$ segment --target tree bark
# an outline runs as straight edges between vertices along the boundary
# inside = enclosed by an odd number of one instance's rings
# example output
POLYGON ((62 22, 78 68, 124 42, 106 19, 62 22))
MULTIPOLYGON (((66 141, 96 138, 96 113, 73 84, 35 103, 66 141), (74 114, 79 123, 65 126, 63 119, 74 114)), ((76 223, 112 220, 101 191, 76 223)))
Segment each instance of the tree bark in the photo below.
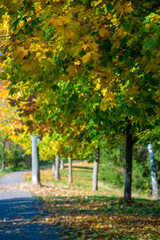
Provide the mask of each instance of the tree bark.
POLYGON ((38 150, 38 145, 37 147, 38 140, 38 136, 32 135, 31 134, 32 144, 32 184, 36 185, 39 184, 40 184, 40 169, 39 165, 38 150))
POLYGON ((148 146, 148 150, 150 159, 151 173, 152 189, 152 195, 153 199, 158 199, 158 184, 156 171, 156 167, 155 162, 154 155, 151 143, 149 143, 148 146))
POLYGON ((60 169, 63 170, 64 168, 64 162, 62 158, 60 164, 60 169))
POLYGON ((55 175, 55 159, 53 159, 52 168, 52 175, 55 175))
POLYGON ((95 152, 95 157, 94 161, 93 174, 92 187, 92 191, 94 191, 98 190, 98 174, 99 160, 99 154, 100 152, 99 147, 98 147, 95 152))
POLYGON ((69 177, 68 182, 68 184, 71 184, 73 182, 72 171, 72 156, 69 156, 68 159, 68 168, 69 172, 68 177, 69 177))
POLYGON ((125 183, 124 198, 126 201, 130 201, 131 199, 131 194, 132 178, 132 159, 133 147, 132 134, 130 133, 131 127, 131 123, 129 123, 126 131, 126 168, 125 183))
POLYGON ((56 156, 55 170, 55 180, 60 180, 60 173, 59 169, 60 161, 60 157, 59 152, 56 156))
POLYGON ((5 151, 4 153, 5 149, 5 142, 4 140, 1 154, 2 163, 1 167, 1 171, 4 171, 5 167, 5 151))

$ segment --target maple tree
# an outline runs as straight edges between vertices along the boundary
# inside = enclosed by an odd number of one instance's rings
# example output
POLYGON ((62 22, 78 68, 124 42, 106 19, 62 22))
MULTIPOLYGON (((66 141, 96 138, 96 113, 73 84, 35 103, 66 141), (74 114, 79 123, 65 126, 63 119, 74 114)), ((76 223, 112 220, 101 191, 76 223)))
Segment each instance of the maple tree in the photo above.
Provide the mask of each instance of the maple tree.
POLYGON ((13 135, 12 131, 15 127, 15 123, 14 125, 16 111, 9 105, 8 98, 9 91, 3 81, 0 81, 0 133, 1 151, 1 157, 2 163, 1 170, 3 171, 5 168, 5 150, 6 144, 9 140, 10 137, 11 139, 13 135))
POLYGON ((8 135, 6 131, 5 130, 4 125, 5 125, 7 120, 6 119, 4 116, 4 112, 6 109, 6 101, 5 96, 6 90, 2 84, 1 82, 0 84, 0 115, 1 119, 0 126, 0 141, 2 146, 1 153, 1 157, 2 163, 1 168, 2 172, 5 168, 5 158, 4 153, 6 142, 8 135))
MULTIPOLYGON (((50 3, 47 1, 22 1, 19 2, 15 1, 1 1, 1 35, 3 36, 1 41, 2 63, 2 67, 11 79, 11 84, 10 86, 13 91, 21 81, 25 85, 34 86, 43 96, 43 89, 47 89, 47 92, 55 88, 55 84, 61 80, 66 81, 69 79, 76 86, 77 77, 81 78, 86 77, 88 83, 95 84, 95 93, 100 92, 102 96, 99 106, 104 112, 111 112, 111 118, 109 118, 112 124, 109 124, 111 131, 126 132, 126 178, 125 199, 130 201, 131 197, 132 148, 135 141, 140 137, 139 133, 149 127, 150 123, 159 118, 159 98, 157 97, 159 92, 159 65, 158 50, 159 28, 158 22, 160 18, 157 1, 143 1, 139 2, 135 1, 92 1, 54 1, 50 3), (112 120, 114 115, 115 121, 112 120)), ((55 113, 47 116, 47 121, 56 113, 52 110, 55 113)), ((47 102, 47 106, 51 104, 47 102)), ((39 130, 39 123, 37 127, 39 130)))
MULTIPOLYGON (((12 106, 11 101, 10 103, 10 98, 8 86, 8 81, 2 81, 1 79, 0 84, 0 132, 1 152, 2 166, 1 170, 4 170, 6 164, 11 164, 11 166, 16 166, 20 163, 17 155, 13 160, 13 156, 14 154, 18 155, 21 151, 20 145, 22 147, 25 153, 25 154, 30 153, 30 145, 28 142, 27 128, 23 125, 18 114, 18 111, 17 106, 12 106), (7 151, 7 161, 6 163, 5 159, 5 155, 7 151), (15 149, 13 148, 16 148, 17 153, 14 153, 15 149), (11 152, 11 156, 9 156, 10 154, 11 152)), ((21 158, 23 158, 22 156, 21 154, 21 158)))

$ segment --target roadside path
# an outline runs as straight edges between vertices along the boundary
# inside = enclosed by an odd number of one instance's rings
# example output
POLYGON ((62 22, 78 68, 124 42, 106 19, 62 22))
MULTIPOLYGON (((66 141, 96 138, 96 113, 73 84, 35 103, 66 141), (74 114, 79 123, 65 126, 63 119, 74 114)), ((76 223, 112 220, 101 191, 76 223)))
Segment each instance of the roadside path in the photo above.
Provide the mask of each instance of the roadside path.
POLYGON ((34 238, 36 240, 59 240, 65 238, 60 237, 60 230, 56 230, 58 229, 49 225, 43 224, 43 218, 45 219, 47 215, 41 212, 40 208, 40 204, 37 200, 32 197, 31 193, 23 191, 19 189, 13 187, 22 183, 23 179, 22 177, 25 171, 20 171, 18 172, 10 173, 0 178, 0 240, 30 240, 34 238))

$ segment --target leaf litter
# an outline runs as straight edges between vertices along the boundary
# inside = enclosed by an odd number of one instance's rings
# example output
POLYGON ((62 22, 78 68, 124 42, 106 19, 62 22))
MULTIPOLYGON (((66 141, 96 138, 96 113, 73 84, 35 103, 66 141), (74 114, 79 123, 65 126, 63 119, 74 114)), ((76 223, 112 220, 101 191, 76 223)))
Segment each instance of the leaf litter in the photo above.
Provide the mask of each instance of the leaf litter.
MULTIPOLYGON (((46 170, 41 171, 41 177, 43 184, 37 186, 33 185, 29 182, 27 182, 10 187, 6 189, 5 186, 1 186, 1 190, 5 191, 10 189, 11 190, 17 189, 23 191, 31 192, 41 203, 41 211, 47 213, 46 214, 33 219, 28 219, 27 222, 38 222, 39 224, 52 225, 62 230, 61 233, 63 237, 70 239, 90 240, 93 239, 139 239, 141 240, 146 239, 160 239, 160 202, 147 199, 139 198, 133 199, 133 201, 128 203, 124 201, 120 192, 110 191, 100 188, 99 192, 91 192, 90 187, 86 188, 77 186, 77 183, 69 185, 64 184, 60 181, 56 182, 50 171, 46 170)), ((31 179, 31 173, 27 173, 25 176, 26 179, 31 179)), ((22 222, 15 221, 16 226, 22 222)))

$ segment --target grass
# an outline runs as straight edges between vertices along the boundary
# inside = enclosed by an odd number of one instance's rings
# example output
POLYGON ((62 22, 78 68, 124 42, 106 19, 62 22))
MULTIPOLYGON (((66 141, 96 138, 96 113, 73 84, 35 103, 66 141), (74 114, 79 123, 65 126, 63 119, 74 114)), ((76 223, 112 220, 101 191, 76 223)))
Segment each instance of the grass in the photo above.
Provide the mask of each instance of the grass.
MULTIPOLYGON (((154 201, 136 195, 132 202, 126 203, 123 199, 123 190, 109 187, 100 183, 99 191, 93 193, 91 190, 92 184, 92 164, 84 163, 73 163, 73 184, 68 185, 68 168, 66 164, 64 169, 60 171, 61 178, 60 182, 55 180, 52 174, 51 169, 45 169, 41 170, 41 177, 42 187, 32 187, 32 190, 43 204, 43 210, 49 212, 49 216, 42 218, 42 224, 49 224, 57 226, 61 228, 62 235, 71 239, 89 240, 96 239, 156 239, 160 239, 160 201, 154 201)), ((31 181, 31 173, 27 173, 25 177, 27 181, 31 181)))
MULTIPOLYGON (((60 180, 58 181, 54 179, 51 168, 45 169, 40 170, 41 181, 42 185, 48 184, 48 185, 56 187, 61 187, 68 190, 77 190, 80 192, 87 192, 91 194, 95 194, 91 192, 92 186, 92 174, 93 164, 91 163, 85 163, 81 162, 83 163, 74 163, 73 166, 73 183, 69 185, 68 184, 68 166, 66 163, 63 170, 60 170, 60 180)), ((109 188, 109 187, 100 183, 99 186, 99 190, 97 194, 101 194, 104 192, 110 195, 115 195, 122 196, 122 192, 116 189, 109 188)), ((25 176, 26 181, 31 181, 31 173, 26 173, 25 176)))

